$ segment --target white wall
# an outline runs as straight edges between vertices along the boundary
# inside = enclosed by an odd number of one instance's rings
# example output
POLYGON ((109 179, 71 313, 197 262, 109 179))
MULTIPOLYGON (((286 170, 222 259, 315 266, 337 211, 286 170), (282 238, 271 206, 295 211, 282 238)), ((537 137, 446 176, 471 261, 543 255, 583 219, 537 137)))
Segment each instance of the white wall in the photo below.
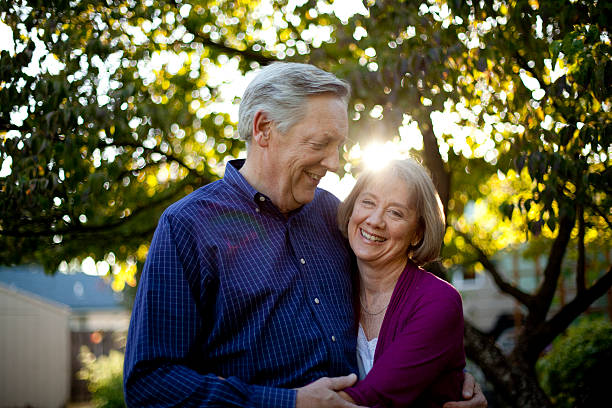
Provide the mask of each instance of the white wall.
POLYGON ((132 311, 125 309, 108 311, 102 310, 89 310, 85 312, 77 310, 72 310, 70 318, 70 330, 77 332, 92 331, 102 330, 103 331, 126 332, 128 331, 131 314, 132 311))
POLYGON ((498 317, 503 314, 513 315, 516 303, 512 297, 500 291, 489 274, 485 272, 477 274, 475 279, 463 280, 462 276, 459 272, 453 275, 452 283, 460 292, 462 296, 464 316, 466 320, 479 329, 485 331, 491 330, 495 324, 498 317))
POLYGON ((37 408, 56 408, 64 406, 69 399, 70 375, 70 360, 69 309, 65 306, 49 302, 32 295, 16 291, 0 284, 0 407, 18 407, 27 405, 37 408))

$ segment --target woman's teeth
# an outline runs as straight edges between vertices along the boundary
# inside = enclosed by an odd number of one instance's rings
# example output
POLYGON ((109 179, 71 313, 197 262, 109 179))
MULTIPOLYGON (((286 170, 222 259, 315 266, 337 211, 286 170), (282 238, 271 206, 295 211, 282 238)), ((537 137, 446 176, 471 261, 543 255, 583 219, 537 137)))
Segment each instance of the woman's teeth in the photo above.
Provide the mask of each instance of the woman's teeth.
POLYGON ((365 238, 370 241, 379 242, 384 242, 386 239, 368 233, 362 229, 360 229, 361 235, 365 238))

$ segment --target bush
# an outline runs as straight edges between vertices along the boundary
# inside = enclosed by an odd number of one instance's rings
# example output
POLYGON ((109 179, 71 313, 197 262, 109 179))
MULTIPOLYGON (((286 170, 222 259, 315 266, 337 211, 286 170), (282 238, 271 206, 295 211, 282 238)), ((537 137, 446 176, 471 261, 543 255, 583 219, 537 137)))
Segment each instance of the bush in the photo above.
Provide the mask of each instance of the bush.
POLYGON ((599 406, 600 402, 608 399, 609 379, 609 369, 612 364, 612 324, 606 319, 601 317, 592 319, 583 318, 575 325, 569 328, 564 335, 555 340, 550 351, 538 361, 537 369, 542 387, 547 393, 556 406, 563 408, 599 406))
POLYGON ((108 356, 95 357, 86 346, 82 346, 79 357, 83 367, 79 372, 79 378, 88 381, 88 388, 92 395, 92 401, 97 408, 111 408, 126 407, 124 400, 123 387, 123 367, 124 355, 120 352, 115 350, 111 350, 108 356))

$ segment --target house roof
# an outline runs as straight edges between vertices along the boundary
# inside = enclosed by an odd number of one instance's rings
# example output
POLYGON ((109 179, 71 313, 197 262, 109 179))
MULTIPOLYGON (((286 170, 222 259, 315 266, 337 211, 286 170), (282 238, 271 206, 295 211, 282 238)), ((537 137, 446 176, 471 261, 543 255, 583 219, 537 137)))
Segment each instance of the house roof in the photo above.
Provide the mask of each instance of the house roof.
POLYGON ((111 289, 110 284, 100 277, 86 275, 82 273, 72 274, 57 273, 53 275, 45 275, 42 266, 36 265, 21 265, 12 267, 0 267, 0 283, 17 291, 33 293, 39 297, 69 306, 74 311, 84 311, 118 309, 124 309, 122 302, 123 294, 115 292, 111 289))

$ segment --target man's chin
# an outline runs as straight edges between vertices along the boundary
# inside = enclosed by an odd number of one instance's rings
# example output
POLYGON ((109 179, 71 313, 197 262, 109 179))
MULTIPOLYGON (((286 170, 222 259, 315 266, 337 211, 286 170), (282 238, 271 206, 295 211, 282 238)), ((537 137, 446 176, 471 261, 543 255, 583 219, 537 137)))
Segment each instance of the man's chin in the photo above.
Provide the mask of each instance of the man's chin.
POLYGON ((302 192, 298 195, 294 195, 294 200, 298 203, 300 207, 305 205, 309 203, 314 199, 315 192, 314 188, 311 192, 302 192))

